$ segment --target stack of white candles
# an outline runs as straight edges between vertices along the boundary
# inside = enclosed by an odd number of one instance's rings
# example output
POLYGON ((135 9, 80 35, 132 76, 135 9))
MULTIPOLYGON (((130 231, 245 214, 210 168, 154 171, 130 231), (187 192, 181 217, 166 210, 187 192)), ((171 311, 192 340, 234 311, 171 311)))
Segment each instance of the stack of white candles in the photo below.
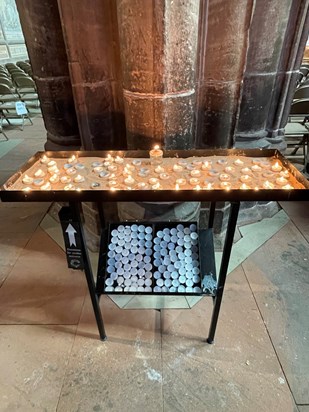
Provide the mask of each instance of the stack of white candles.
POLYGON ((154 237, 152 226, 140 224, 120 225, 112 230, 110 242, 108 246, 108 255, 106 271, 105 292, 124 292, 187 293, 201 293, 201 286, 198 249, 198 236, 196 224, 189 224, 185 226, 181 224, 171 228, 163 228, 157 231, 154 237))

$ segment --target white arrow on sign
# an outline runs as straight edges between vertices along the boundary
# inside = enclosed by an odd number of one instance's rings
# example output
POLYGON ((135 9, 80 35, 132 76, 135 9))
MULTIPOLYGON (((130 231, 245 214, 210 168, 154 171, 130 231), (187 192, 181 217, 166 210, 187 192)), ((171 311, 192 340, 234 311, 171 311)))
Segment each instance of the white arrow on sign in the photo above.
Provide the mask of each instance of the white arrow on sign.
POLYGON ((72 246, 72 245, 76 246, 75 232, 76 233, 77 233, 73 226, 70 224, 69 224, 65 232, 69 234, 68 235, 70 246, 72 246))

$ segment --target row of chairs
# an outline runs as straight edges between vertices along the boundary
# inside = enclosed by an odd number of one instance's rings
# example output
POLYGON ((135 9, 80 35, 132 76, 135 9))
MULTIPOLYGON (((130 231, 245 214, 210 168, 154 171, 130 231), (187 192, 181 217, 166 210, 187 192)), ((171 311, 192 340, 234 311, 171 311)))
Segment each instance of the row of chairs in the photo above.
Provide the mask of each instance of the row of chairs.
POLYGON ((3 122, 5 121, 9 124, 11 124, 10 120, 17 119, 22 119, 22 124, 21 129, 23 130, 25 117, 30 121, 32 125, 32 121, 29 115, 29 107, 39 108, 39 101, 36 86, 31 76, 32 73, 30 64, 26 62, 17 62, 17 64, 12 63, 8 63, 4 66, 0 64, 0 131, 4 136, 7 141, 8 139, 3 130, 3 122))
POLYGON ((299 76, 290 111, 288 122, 285 128, 285 135, 288 148, 291 148, 291 152, 286 156, 296 162, 300 161, 300 163, 304 164, 306 169, 306 164, 308 157, 309 135, 309 64, 302 64, 299 70, 299 76), (302 147, 302 155, 298 157, 298 150, 302 147))

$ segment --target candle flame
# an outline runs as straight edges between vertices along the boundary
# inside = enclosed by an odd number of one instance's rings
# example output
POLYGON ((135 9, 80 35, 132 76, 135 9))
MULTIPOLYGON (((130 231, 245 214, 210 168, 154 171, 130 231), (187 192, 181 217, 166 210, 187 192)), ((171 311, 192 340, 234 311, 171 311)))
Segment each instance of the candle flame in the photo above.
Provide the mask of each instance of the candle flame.
POLYGON ((176 190, 180 190, 179 184, 177 183, 176 182, 175 189, 176 190))
POLYGON ((79 187, 77 188, 76 189, 77 192, 81 192, 83 190, 79 187))
POLYGON ((155 145, 154 148, 154 150, 159 150, 160 148, 160 146, 159 145, 155 145))
POLYGON ((26 188, 21 189, 26 192, 30 192, 32 189, 29 187, 24 187, 26 188))
POLYGON ((198 190, 196 191, 200 190, 201 190, 201 189, 200 185, 196 185, 198 186, 195 186, 194 190, 198 190))

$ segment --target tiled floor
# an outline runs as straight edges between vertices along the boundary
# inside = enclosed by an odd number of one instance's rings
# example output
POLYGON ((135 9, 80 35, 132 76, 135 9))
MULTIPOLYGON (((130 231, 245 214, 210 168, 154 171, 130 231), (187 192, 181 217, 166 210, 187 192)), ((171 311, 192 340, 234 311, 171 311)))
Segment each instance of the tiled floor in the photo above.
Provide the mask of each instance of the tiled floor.
MULTIPOLYGON (((190 310, 121 310, 105 296, 100 300, 109 339, 104 343, 99 340, 83 273, 67 269, 63 251, 39 225, 48 208, 48 204, 0 204, 0 412, 31 411, 85 412, 92 411, 164 411, 207 412, 217 411, 272 412, 309 412, 309 325, 308 306, 309 284, 309 223, 308 202, 281 204, 290 219, 283 212, 273 221, 269 221, 263 230, 255 227, 255 246, 248 248, 246 258, 242 255, 244 247, 237 246, 232 263, 233 271, 229 274, 214 346, 205 343, 211 314, 211 300, 203 299, 190 310), (276 234, 261 241, 261 236, 270 225, 274 225, 276 234)), ((34 126, 27 126, 23 132, 15 131, 7 133, 10 139, 23 139, 0 158, 0 178, 2 182, 25 160, 38 150, 43 150, 44 132, 41 119, 37 118, 34 126)))

